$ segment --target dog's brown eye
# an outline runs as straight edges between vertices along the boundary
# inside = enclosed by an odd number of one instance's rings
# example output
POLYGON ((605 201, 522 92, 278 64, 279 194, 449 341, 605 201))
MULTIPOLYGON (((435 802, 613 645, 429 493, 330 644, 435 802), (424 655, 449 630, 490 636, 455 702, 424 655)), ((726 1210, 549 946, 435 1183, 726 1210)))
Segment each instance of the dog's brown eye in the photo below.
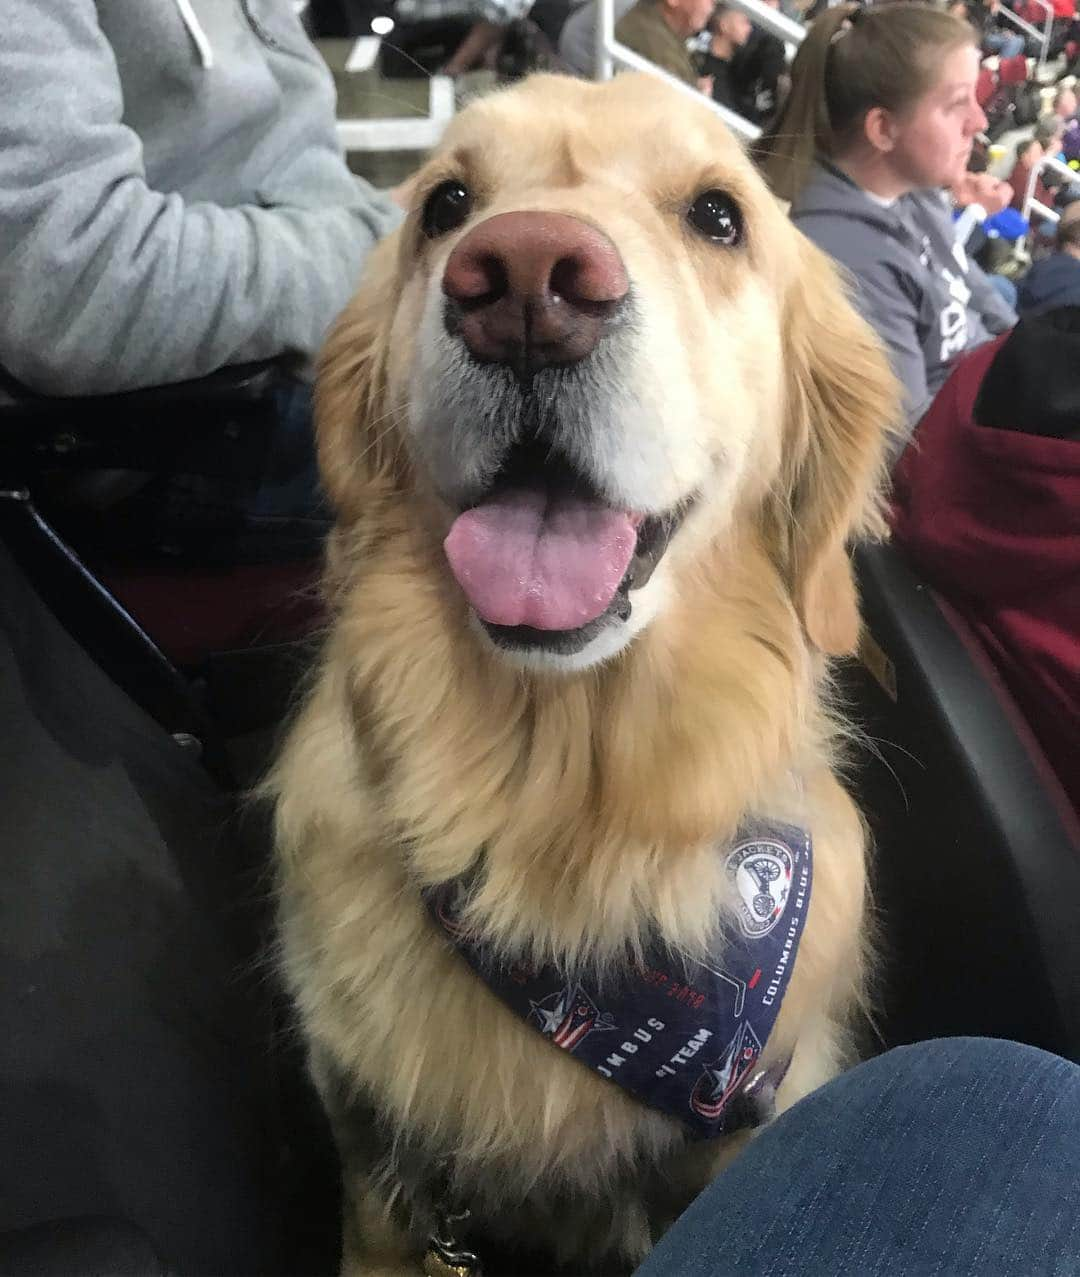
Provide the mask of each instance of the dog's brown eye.
POLYGON ((424 206, 422 217, 422 226, 425 236, 433 239, 461 226, 468 217, 472 206, 472 199, 468 189, 458 180, 448 180, 439 185, 428 198, 424 206))
POLYGON ((741 212, 732 198, 720 190, 709 190, 698 196, 690 206, 687 216, 694 229, 712 241, 727 246, 734 246, 741 241, 743 233, 743 221, 741 212))

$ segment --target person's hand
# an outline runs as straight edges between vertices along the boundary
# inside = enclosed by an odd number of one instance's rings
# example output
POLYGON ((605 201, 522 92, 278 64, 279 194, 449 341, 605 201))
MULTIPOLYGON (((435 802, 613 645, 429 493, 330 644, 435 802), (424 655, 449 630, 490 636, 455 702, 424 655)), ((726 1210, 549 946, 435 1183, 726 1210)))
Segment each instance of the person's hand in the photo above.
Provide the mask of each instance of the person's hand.
POLYGON ((711 98, 713 94, 714 82, 714 77, 710 76, 702 76, 698 78, 698 89, 706 96, 711 98))
POLYGON ((989 216, 993 216, 1011 205, 1014 197, 1014 191, 1012 187, 1007 181, 994 178, 989 174, 976 175, 984 180, 980 183, 981 197, 978 202, 986 208, 989 216))
POLYGON ((972 204, 978 204, 985 208, 988 216, 992 216, 1000 212, 1011 204, 1013 197, 1013 190, 1009 183, 995 178, 990 173, 975 173, 967 172, 953 184, 951 191, 955 204, 962 208, 972 204))

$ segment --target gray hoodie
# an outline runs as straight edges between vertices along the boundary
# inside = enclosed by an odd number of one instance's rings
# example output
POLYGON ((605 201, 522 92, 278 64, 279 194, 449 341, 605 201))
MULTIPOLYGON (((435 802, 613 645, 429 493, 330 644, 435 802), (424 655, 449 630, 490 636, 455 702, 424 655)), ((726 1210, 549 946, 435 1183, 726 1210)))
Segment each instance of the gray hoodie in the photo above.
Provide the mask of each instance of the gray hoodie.
POLYGON ((368 249, 401 218, 393 203, 350 174, 336 141, 333 81, 286 0, 2 0, 0 31, 0 367, 41 391, 70 394, 117 390, 196 377, 227 363, 314 351, 354 288, 368 249))
POLYGON ((908 425, 915 425, 948 376, 950 365, 958 355, 1013 327, 1017 317, 977 265, 970 263, 955 238, 944 196, 934 191, 913 192, 884 207, 832 166, 820 162, 790 211, 793 221, 808 238, 851 272, 854 300, 888 347, 893 369, 904 386, 908 425))

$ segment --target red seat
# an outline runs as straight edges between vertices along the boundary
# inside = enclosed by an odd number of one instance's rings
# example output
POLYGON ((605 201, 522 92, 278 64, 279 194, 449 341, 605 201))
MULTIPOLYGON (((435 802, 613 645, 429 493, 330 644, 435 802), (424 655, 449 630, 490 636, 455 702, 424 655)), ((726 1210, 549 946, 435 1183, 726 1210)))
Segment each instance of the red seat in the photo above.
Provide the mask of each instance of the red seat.
POLYGON ((315 632, 325 619, 317 586, 321 563, 311 560, 280 564, 250 565, 213 571, 186 568, 130 571, 101 569, 101 575, 111 592, 149 633, 174 664, 183 667, 198 666, 210 654, 294 642, 315 632))
POLYGON ((1001 60, 998 73, 999 83, 1003 86, 1009 86, 1023 83, 1027 81, 1028 77, 1027 59, 1022 54, 1015 57, 1001 60))

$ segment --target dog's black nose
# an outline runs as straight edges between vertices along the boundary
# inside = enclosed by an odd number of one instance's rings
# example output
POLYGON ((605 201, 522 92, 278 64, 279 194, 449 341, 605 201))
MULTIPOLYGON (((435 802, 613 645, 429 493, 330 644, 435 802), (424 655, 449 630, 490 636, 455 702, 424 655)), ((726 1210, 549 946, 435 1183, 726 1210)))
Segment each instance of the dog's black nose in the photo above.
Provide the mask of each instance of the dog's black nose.
POLYGON ((548 365, 576 362, 594 350, 609 320, 630 291, 626 269, 614 244, 598 229, 570 215, 541 212, 515 212, 493 216, 472 229, 452 251, 443 275, 447 330, 462 337, 471 353, 482 361, 508 364, 525 377, 548 365))

